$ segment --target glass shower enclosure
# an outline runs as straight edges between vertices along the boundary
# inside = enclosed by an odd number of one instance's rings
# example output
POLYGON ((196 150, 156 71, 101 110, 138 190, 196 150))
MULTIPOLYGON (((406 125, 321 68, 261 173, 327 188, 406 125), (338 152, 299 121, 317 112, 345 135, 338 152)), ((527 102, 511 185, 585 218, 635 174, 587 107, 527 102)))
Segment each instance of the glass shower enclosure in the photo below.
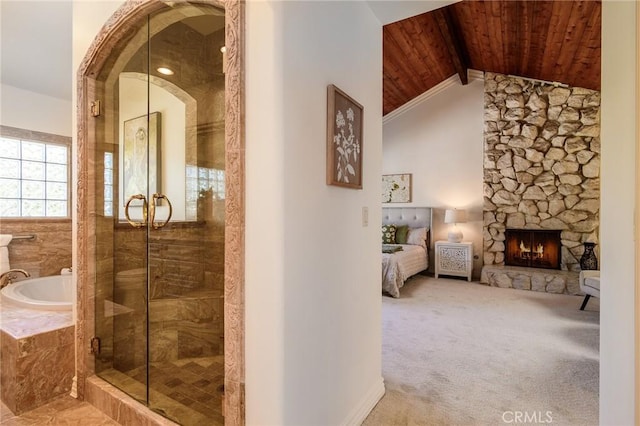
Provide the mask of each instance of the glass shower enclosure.
POLYGON ((92 341, 96 374, 162 415, 184 425, 223 424, 222 403, 224 392, 224 337, 223 333, 225 156, 224 117, 224 64, 225 10, 197 3, 168 3, 148 17, 109 57, 95 81, 94 117, 90 125, 98 143, 92 157, 97 172, 93 187, 95 191, 95 337, 92 341))

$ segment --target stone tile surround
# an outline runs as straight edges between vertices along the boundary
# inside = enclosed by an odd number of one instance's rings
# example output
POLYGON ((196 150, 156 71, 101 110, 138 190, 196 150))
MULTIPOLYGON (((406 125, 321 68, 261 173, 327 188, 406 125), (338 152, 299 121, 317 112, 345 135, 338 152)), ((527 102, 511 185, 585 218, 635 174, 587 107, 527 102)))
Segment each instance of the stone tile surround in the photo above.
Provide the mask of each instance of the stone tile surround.
POLYGON ((90 403, 111 418, 118 422, 118 424, 144 426, 176 426, 177 424, 170 420, 162 416, 151 411, 142 405, 135 399, 96 376, 91 376, 86 381, 85 400, 90 403))
POLYGON ((4 404, 0 403, 0 425, 11 425, 34 426, 45 425, 86 426, 118 426, 119 424, 87 402, 82 402, 67 395, 63 395, 38 408, 19 415, 14 415, 4 404))
POLYGON ((18 268, 23 269, 30 273, 32 277, 38 277, 58 275, 61 269, 72 266, 72 226, 71 219, 2 219, 0 230, 2 234, 23 235, 35 235, 33 240, 24 239, 12 240, 8 247, 10 263, 12 268, 18 268))
MULTIPOLYGON (((553 292, 578 293, 572 279, 560 285, 560 279, 544 285, 530 274, 512 272, 504 268, 505 228, 561 230, 562 258, 561 271, 580 271, 579 259, 584 250, 583 242, 599 243, 600 177, 600 92, 574 87, 560 87, 494 73, 485 73, 484 152, 484 222, 483 231, 484 245, 482 282, 494 285, 553 292), (519 278, 513 278, 524 274, 529 279, 519 278)), ((545 273, 563 277, 562 273, 549 271, 545 273)), ((518 271, 529 268, 514 268, 518 271)))
POLYGON ((4 404, 16 415, 39 407, 55 397, 70 391, 74 374, 75 336, 71 312, 63 312, 27 309, 15 306, 5 302, 0 302, 0 396, 4 404))

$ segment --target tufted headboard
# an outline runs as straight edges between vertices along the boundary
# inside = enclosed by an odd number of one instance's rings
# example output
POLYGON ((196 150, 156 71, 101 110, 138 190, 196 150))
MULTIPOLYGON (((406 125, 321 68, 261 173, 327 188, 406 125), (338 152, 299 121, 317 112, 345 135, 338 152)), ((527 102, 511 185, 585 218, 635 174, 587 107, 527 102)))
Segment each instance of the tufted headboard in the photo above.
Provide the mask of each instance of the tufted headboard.
POLYGON ((382 207, 382 224, 384 225, 388 224, 407 225, 412 228, 426 227, 428 231, 427 236, 427 245, 429 257, 429 269, 430 273, 434 262, 433 255, 434 251, 431 245, 432 213, 432 208, 428 207, 382 207))
POLYGON ((412 228, 425 227, 430 230, 432 221, 432 209, 428 207, 382 207, 382 225, 390 224, 407 225, 412 228))

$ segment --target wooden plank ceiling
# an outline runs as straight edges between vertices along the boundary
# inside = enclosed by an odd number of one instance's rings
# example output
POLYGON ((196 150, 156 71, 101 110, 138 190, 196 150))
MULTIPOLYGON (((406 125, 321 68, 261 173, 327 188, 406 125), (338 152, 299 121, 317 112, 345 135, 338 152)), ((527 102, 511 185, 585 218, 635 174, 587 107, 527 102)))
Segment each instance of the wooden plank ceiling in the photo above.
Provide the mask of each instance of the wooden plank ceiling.
POLYGON ((383 114, 387 114, 457 73, 463 84, 467 83, 467 69, 472 69, 565 83, 571 86, 600 90, 601 30, 601 1, 529 1, 497 0, 487 1, 465 0, 446 7, 383 26, 383 114))

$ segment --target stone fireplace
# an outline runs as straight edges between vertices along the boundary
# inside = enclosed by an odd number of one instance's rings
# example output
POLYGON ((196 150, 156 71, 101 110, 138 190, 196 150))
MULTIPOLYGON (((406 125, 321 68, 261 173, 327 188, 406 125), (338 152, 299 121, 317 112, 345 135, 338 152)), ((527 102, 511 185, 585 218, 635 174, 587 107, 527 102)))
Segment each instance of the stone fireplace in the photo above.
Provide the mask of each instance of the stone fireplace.
POLYGON ((578 278, 579 262, 586 241, 599 242, 600 172, 600 92, 574 87, 565 87, 492 73, 485 73, 484 100, 484 144, 483 265, 481 282, 494 286, 520 288, 558 293, 579 294, 578 278), (507 260, 507 229, 541 231, 540 235, 556 234, 560 243, 552 263, 549 259, 541 261, 547 248, 543 246, 543 254, 538 253, 537 242, 532 240, 522 255, 507 260), (526 257, 531 259, 524 265, 526 257))
POLYGON ((537 230, 515 229, 506 229, 505 234, 505 265, 551 269, 560 269, 561 261, 561 230, 537 230))

